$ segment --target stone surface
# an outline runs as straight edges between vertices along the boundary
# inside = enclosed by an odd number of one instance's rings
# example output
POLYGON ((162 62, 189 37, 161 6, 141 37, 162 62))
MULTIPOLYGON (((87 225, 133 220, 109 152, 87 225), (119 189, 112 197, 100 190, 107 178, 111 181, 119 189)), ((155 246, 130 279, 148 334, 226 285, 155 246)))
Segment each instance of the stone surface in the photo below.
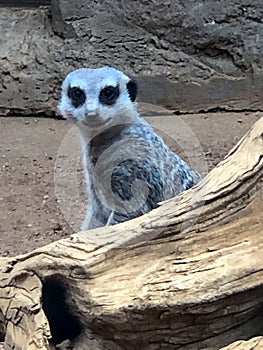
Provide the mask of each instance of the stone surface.
POLYGON ((205 2, 189 0, 182 2, 178 0, 134 0, 119 0, 87 1, 51 0, 51 7, 35 9, 1 8, 0 21, 2 34, 0 40, 0 115, 33 114, 53 115, 57 113, 56 108, 61 81, 69 71, 82 66, 96 67, 108 64, 124 70, 138 79, 140 90, 139 99, 144 102, 159 104, 181 112, 194 112, 216 108, 241 110, 246 109, 263 109, 263 17, 262 0, 255 0, 249 3, 243 0, 235 0, 231 2, 211 0, 205 2))
POLYGON ((0 0, 0 7, 38 7, 44 5, 50 5, 51 0, 0 0))

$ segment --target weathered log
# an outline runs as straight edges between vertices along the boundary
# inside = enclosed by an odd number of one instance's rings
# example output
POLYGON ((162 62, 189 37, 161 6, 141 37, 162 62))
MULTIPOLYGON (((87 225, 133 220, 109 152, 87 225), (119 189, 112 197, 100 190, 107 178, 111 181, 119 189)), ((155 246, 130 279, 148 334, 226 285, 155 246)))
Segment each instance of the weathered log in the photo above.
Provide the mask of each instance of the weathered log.
POLYGON ((183 193, 179 196, 163 203, 156 209, 146 215, 122 224, 78 233, 27 254, 0 260, 0 305, 4 327, 6 349, 117 349, 174 349, 192 350, 203 349, 231 349, 259 349, 262 345, 262 338, 251 338, 263 335, 263 216, 263 194, 262 185, 263 163, 263 118, 261 118, 219 165, 215 168, 194 188, 183 193))
POLYGON ((257 350, 263 349, 263 337, 256 337, 246 341, 238 341, 233 343, 228 346, 227 346, 220 350, 254 350, 259 349, 257 350))

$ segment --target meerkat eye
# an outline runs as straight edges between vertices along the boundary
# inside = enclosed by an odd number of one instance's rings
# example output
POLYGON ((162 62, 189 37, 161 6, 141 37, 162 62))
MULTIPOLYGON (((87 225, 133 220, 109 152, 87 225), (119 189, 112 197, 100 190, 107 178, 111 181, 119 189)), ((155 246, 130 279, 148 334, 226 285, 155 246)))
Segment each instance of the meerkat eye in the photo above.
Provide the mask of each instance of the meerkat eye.
POLYGON ((109 106, 114 104, 119 96, 120 92, 119 91, 118 85, 117 87, 112 86, 108 86, 104 88, 100 91, 99 100, 99 102, 105 105, 107 105, 109 106))
POLYGON ((85 102, 86 98, 85 92, 81 89, 77 87, 69 87, 68 92, 68 96, 71 100, 72 101, 72 105, 76 108, 80 107, 85 102))

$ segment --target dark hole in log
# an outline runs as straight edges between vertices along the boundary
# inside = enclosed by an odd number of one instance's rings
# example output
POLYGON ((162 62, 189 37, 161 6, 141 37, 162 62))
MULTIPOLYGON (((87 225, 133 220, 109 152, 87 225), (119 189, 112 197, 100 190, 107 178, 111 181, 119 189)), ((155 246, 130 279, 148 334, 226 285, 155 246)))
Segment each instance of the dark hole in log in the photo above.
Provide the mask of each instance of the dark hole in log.
POLYGON ((0 342, 3 342, 5 337, 5 321, 4 316, 2 312, 0 312, 0 342))
POLYGON ((68 305, 66 301, 66 286, 59 276, 54 276, 45 280, 43 284, 43 292, 42 296, 43 300, 43 309, 47 318, 49 322, 52 338, 50 343, 55 345, 60 343, 67 339, 71 341, 78 337, 82 330, 81 324, 80 323, 70 310, 68 305))

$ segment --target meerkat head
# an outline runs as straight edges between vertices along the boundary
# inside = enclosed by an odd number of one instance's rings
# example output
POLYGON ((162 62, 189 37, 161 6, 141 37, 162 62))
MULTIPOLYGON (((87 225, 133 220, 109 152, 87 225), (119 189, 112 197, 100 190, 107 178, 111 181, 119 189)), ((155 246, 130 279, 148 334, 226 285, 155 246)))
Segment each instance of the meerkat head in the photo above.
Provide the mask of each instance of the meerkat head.
POLYGON ((136 82, 120 71, 111 67, 103 67, 96 69, 84 68, 76 70, 68 74, 62 85, 62 93, 59 108, 63 116, 67 119, 73 119, 86 125, 95 121, 103 124, 109 121, 118 119, 125 115, 132 115, 136 113, 136 106, 137 86, 136 82))

